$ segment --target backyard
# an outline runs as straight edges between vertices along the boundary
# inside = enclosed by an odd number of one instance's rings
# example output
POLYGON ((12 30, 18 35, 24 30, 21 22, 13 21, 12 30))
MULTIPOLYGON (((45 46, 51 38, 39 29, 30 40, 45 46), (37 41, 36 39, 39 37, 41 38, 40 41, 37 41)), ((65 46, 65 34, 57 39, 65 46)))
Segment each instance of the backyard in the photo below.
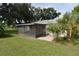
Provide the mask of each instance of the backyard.
MULTIPOLYGON (((72 12, 67 12, 66 10, 65 14, 62 14, 62 12, 57 12, 53 7, 47 8, 42 8, 44 9, 34 7, 29 3, 21 3, 23 4, 18 3, 10 4, 12 3, 6 4, 8 3, 2 3, 2 5, 0 7, 0 56, 78 56, 79 54, 79 5, 75 7, 76 6, 73 6, 73 10, 70 11, 72 12), (48 22, 50 21, 51 23, 48 22)), ((60 9, 62 9, 61 7, 60 9)))
POLYGON ((42 56, 40 55, 45 56, 55 56, 59 55, 57 56, 61 55, 59 56, 66 55, 70 56, 75 55, 79 55, 78 51, 79 53, 79 41, 78 40, 74 42, 75 43, 71 45, 65 44, 68 42, 62 43, 64 42, 59 43, 61 42, 57 43, 59 42, 52 42, 54 41, 51 42, 40 40, 29 37, 22 35, 18 35, 14 33, 16 33, 15 30, 9 29, 8 29, 7 32, 11 34, 12 35, 8 35, 10 36, 0 38, 0 55, 7 56, 23 56, 21 55, 26 56, 42 56), (9 30, 9 32, 8 31, 9 30))

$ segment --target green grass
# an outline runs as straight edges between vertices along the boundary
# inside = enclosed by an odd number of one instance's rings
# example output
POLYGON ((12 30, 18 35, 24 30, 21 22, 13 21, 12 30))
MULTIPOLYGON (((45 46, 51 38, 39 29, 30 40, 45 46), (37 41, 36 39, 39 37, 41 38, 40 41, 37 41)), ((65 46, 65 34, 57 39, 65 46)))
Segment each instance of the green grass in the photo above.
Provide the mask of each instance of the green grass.
MULTIPOLYGON (((76 45, 68 45, 59 43, 51 42, 43 41, 36 39, 21 35, 12 34, 12 35, 13 36, 9 37, 0 38, 0 55, 3 56, 71 56, 75 55, 73 56, 79 55, 79 44, 77 44, 78 42, 77 40, 76 45)), ((11 33, 10 31, 9 33, 11 33)))
POLYGON ((49 42, 38 40, 34 40, 33 38, 29 38, 24 36, 18 35, 14 35, 14 37, 6 38, 1 38, 0 41, 0 55, 16 56, 23 56, 21 55, 26 56, 31 56, 29 55, 33 56, 31 55, 38 56, 36 55, 41 56, 42 55, 43 56, 47 56, 45 55, 50 56, 56 56, 54 55, 58 56, 61 55, 59 56, 66 55, 79 55, 79 45, 74 45, 70 46, 61 44, 59 43, 49 42))

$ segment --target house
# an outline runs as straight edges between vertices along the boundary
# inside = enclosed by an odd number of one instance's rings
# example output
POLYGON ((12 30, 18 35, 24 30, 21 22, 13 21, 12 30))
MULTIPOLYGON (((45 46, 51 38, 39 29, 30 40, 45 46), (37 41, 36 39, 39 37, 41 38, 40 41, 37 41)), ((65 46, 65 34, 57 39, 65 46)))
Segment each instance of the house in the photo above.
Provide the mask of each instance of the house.
POLYGON ((37 37, 44 36, 47 34, 46 30, 47 24, 52 23, 57 23, 57 19, 59 18, 54 18, 56 19, 46 20, 41 20, 36 22, 25 24, 17 24, 16 27, 18 31, 19 34, 23 34, 28 35, 33 37, 37 37))
POLYGON ((23 34, 34 37, 45 36, 46 34, 46 24, 33 23, 28 23, 30 24, 20 24, 16 25, 16 27, 18 31, 19 34, 23 34))

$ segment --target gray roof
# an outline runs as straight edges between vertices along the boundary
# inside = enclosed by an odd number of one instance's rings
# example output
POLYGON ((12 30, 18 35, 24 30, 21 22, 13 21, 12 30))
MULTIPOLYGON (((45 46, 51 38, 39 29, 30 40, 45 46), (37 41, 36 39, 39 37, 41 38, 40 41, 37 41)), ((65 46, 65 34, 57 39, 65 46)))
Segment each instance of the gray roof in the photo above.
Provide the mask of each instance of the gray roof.
POLYGON ((53 23, 57 23, 57 21, 52 19, 50 20, 44 20, 35 22, 33 23, 40 24, 46 24, 53 23))
POLYGON ((17 24, 16 26, 26 25, 30 25, 39 24, 46 24, 44 25, 52 23, 57 23, 57 21, 59 17, 56 17, 58 18, 47 20, 41 20, 34 22, 26 24, 17 24))
POLYGON ((45 24, 54 23, 58 23, 54 20, 41 20, 43 21, 32 22, 34 23, 22 24, 18 24, 15 26, 20 26, 25 25, 23 26, 28 25, 26 26, 30 25, 39 24, 47 25, 45 24))
POLYGON ((62 19, 63 15, 60 15, 60 16, 53 19, 45 20, 41 20, 34 23, 41 24, 46 24, 53 23, 57 23, 58 18, 59 19, 62 19))
POLYGON ((23 26, 28 25, 26 26, 30 25, 34 25, 34 23, 29 23, 27 24, 16 24, 16 26, 23 26))

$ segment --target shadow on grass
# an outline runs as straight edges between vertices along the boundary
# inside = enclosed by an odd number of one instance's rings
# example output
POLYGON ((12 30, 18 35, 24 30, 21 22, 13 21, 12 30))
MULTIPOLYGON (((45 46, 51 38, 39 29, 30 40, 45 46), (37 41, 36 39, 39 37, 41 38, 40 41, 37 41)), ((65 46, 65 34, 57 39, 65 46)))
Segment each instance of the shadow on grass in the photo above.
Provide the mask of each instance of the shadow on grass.
POLYGON ((13 35, 11 34, 2 34, 0 37, 1 38, 6 38, 13 37, 13 35))
POLYGON ((69 42, 66 38, 57 38, 56 37, 55 42, 60 43, 64 45, 68 45, 70 42, 73 46, 74 45, 79 45, 79 37, 74 37, 76 38, 71 38, 71 41, 69 42))
POLYGON ((5 30, 4 34, 0 35, 0 38, 7 38, 15 36, 12 34, 17 34, 17 31, 15 30, 5 30))
POLYGON ((79 45, 79 38, 73 38, 72 41, 73 44, 75 45, 79 45))

